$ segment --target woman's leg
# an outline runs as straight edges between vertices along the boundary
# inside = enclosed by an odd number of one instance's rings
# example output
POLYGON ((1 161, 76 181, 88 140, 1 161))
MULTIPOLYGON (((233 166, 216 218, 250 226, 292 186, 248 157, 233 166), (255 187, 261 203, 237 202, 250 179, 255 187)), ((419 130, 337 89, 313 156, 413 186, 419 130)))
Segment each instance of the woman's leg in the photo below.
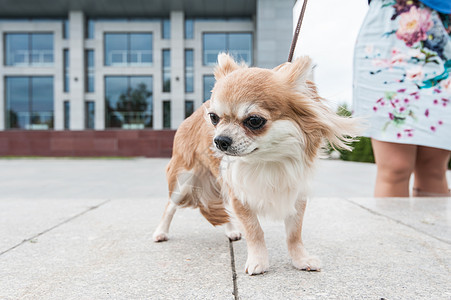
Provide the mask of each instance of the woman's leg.
POLYGON ((447 168, 450 157, 450 151, 446 150, 429 147, 419 146, 417 152, 416 164, 414 172, 415 176, 414 187, 414 196, 450 196, 446 175, 447 168))
POLYGON ((385 142, 372 139, 372 144, 377 168, 377 172, 374 197, 409 197, 409 183, 411 175, 414 170, 416 158, 417 149, 416 145, 401 144, 385 142))

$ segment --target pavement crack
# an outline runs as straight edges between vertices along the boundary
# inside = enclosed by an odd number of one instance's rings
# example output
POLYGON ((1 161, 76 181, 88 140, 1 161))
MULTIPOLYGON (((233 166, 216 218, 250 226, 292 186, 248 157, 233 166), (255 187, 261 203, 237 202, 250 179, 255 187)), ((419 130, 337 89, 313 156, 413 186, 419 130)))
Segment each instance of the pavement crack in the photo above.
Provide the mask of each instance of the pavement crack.
POLYGON ((111 201, 112 200, 107 200, 97 205, 93 206, 92 206, 85 210, 61 222, 37 234, 29 238, 25 239, 21 242, 1 252, 0 251, 0 256, 9 252, 15 249, 28 242, 32 242, 35 239, 59 227, 65 224, 70 222, 75 219, 89 212, 98 208, 111 201))
POLYGON ((231 262, 232 276, 233 286, 233 290, 232 294, 233 294, 235 300, 238 300, 239 298, 238 293, 237 276, 235 264, 235 259, 234 252, 233 243, 230 239, 229 241, 229 246, 231 262))
POLYGON ((349 199, 344 198, 343 200, 347 201, 347 202, 359 207, 371 213, 372 214, 379 216, 384 217, 396 223, 407 227, 414 230, 415 231, 421 233, 446 244, 451 245, 451 241, 435 236, 429 233, 411 225, 403 222, 402 221, 389 216, 378 212, 362 205, 353 201, 349 199))

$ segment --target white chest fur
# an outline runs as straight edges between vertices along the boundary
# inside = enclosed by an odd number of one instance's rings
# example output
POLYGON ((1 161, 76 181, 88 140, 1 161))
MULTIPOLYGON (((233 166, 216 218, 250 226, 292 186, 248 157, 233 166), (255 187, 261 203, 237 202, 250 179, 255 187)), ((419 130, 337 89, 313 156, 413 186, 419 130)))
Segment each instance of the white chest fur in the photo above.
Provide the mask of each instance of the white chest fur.
POLYGON ((268 217, 272 219, 283 219, 292 214, 296 213, 295 205, 297 200, 301 197, 306 195, 308 190, 307 173, 308 172, 300 159, 295 159, 292 157, 283 157, 276 161, 262 161, 257 159, 247 160, 241 158, 233 159, 223 159, 221 164, 222 168, 222 175, 224 182, 230 189, 238 199, 262 216, 268 217))

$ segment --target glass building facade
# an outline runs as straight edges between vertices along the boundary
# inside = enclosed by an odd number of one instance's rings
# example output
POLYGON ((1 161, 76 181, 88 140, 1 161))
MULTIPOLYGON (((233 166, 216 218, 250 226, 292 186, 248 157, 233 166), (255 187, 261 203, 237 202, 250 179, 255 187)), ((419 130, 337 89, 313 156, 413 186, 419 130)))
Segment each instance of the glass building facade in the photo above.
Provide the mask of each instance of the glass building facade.
MULTIPOLYGON (((0 130, 43 130, 168 129, 176 129, 182 121, 208 100, 215 81, 213 73, 218 53, 227 51, 238 61, 251 66, 264 66, 257 58, 267 58, 271 55, 258 55, 263 49, 261 39, 266 37, 257 33, 270 23, 256 9, 257 2, 263 2, 259 6, 269 8, 274 6, 270 0, 245 0, 247 7, 242 13, 223 11, 213 7, 206 10, 199 1, 187 0, 190 7, 189 13, 171 8, 173 1, 167 0, 167 8, 152 18, 142 17, 145 7, 136 3, 121 17, 118 8, 113 4, 102 6, 102 10, 92 11, 93 7, 70 10, 57 18, 50 19, 46 16, 53 7, 50 1, 44 0, 49 5, 36 12, 36 16, 20 18, 7 16, 9 7, 0 13, 0 44, 2 64, 0 71, 0 130), (113 19, 105 15, 117 15, 113 19)), ((292 20, 287 20, 287 44, 284 50, 288 49, 291 36, 292 20)), ((287 0, 283 0, 290 12, 292 3, 287 0)), ((274 59, 273 66, 284 61, 279 59, 274 59)), ((60 0, 70 5, 72 0, 60 0)))
POLYGON ((53 77, 35 77, 21 76, 19 77, 6 77, 6 109, 7 113, 6 124, 6 129, 38 129, 45 130, 54 128, 54 121, 53 77))
POLYGON ((49 33, 7 33, 4 35, 5 39, 5 66, 48 66, 53 64, 54 60, 53 34, 49 33))
POLYGON ((105 85, 106 113, 105 118, 106 128, 139 129, 152 128, 153 107, 152 98, 152 91, 153 81, 151 76, 107 76, 105 79, 105 85))
POLYGON ((104 37, 105 61, 105 66, 125 66, 130 65, 139 66, 152 65, 152 33, 106 33, 104 37))
POLYGON ((232 55, 236 61, 243 62, 248 65, 252 65, 252 53, 253 49, 252 44, 253 37, 252 33, 203 33, 203 64, 211 66, 216 64, 218 53, 226 51, 232 55))

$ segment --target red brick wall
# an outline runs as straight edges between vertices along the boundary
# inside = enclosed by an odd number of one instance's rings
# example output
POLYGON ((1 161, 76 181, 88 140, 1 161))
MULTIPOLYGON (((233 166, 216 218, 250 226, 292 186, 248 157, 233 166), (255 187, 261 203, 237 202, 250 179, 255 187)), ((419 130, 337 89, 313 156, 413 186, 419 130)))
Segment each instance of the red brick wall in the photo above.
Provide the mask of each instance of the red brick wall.
POLYGON ((139 156, 150 157, 170 157, 172 152, 172 147, 175 130, 116 130, 94 131, 26 131, 12 130, 0 132, 0 156, 48 156, 59 157, 63 156, 86 157, 112 156, 129 157, 139 156))

